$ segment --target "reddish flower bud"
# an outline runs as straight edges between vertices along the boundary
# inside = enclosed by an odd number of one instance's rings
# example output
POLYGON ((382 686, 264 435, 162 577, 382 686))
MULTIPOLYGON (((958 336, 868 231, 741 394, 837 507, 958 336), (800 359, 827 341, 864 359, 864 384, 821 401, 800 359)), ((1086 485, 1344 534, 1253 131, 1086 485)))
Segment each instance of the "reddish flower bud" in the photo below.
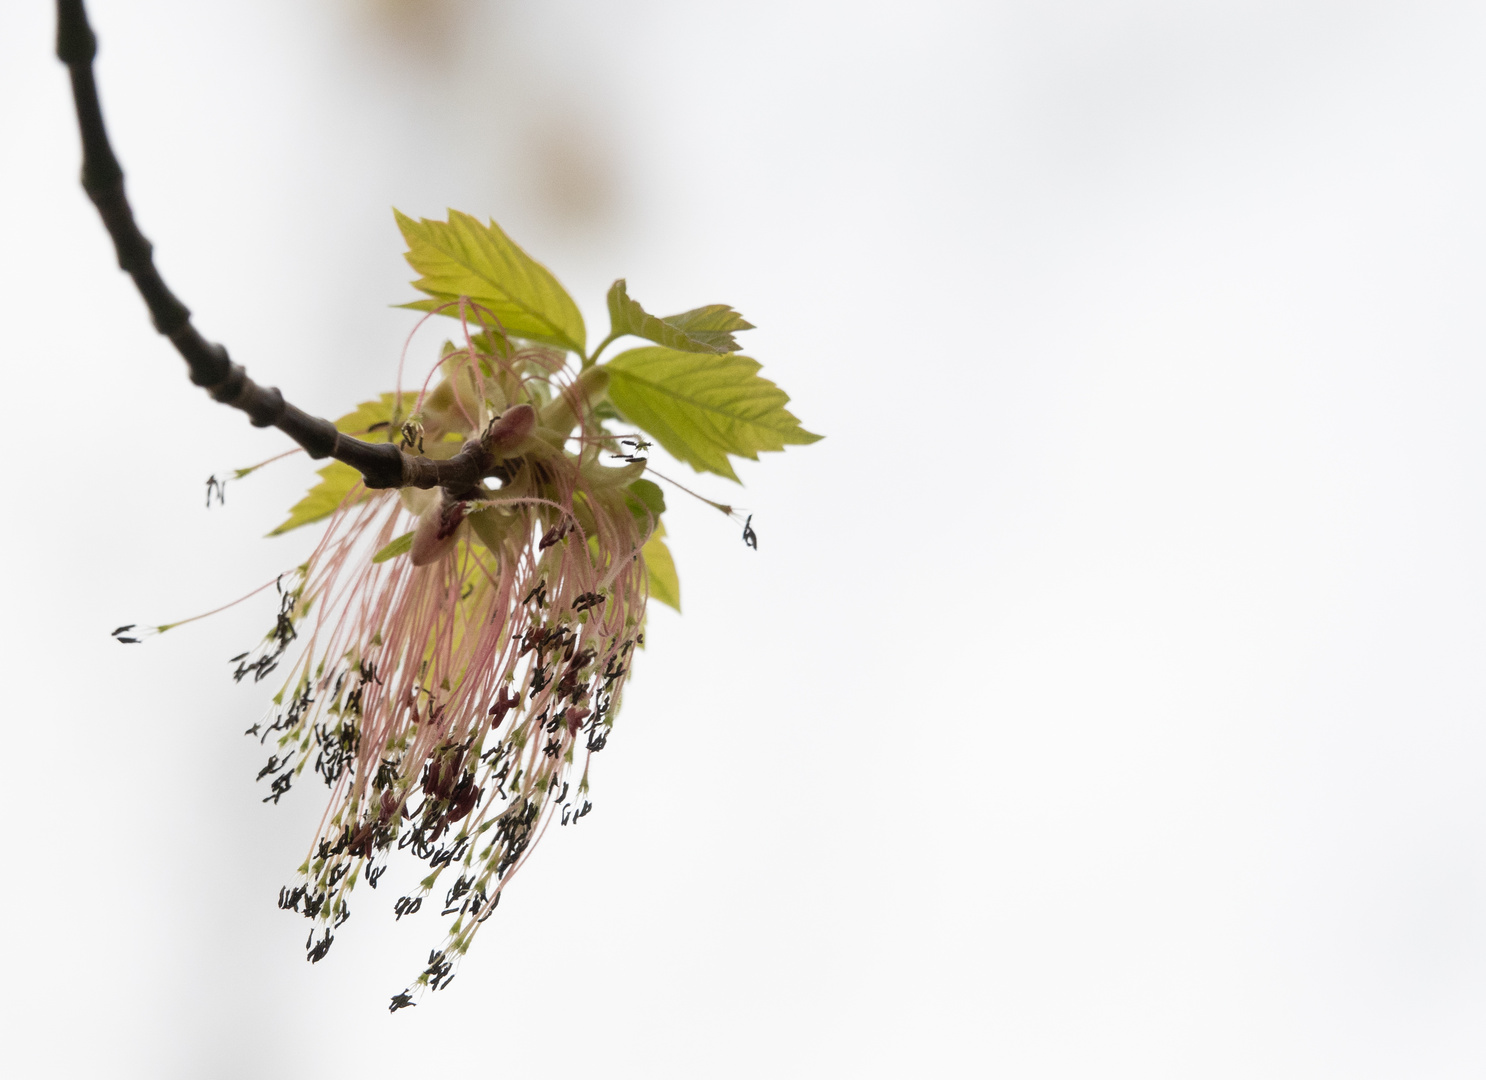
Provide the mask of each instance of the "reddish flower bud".
POLYGON ((537 416, 535 409, 529 404, 521 403, 508 408, 490 427, 484 440, 487 450, 495 454, 504 454, 516 449, 530 437, 535 428, 537 416))

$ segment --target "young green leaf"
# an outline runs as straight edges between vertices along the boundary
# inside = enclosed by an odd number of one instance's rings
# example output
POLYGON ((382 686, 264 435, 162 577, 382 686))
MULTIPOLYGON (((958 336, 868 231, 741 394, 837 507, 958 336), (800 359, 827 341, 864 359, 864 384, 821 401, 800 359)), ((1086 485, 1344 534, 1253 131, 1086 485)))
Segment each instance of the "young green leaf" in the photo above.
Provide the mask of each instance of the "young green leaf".
MULTIPOLYGON (((361 402, 354 411, 343 416, 335 421, 336 430, 371 441, 390 441, 393 435, 391 422, 398 395, 386 392, 376 401, 361 402)), ((416 394, 404 394, 404 410, 411 409, 416 394)))
MULTIPOLYGON (((339 462, 333 462, 318 471, 321 480, 291 510, 289 518, 267 535, 274 536, 327 517, 337 509, 346 496, 361 480, 361 474, 350 466, 339 462)), ((361 402, 355 410, 335 420, 335 427, 339 431, 372 441, 391 437, 391 421, 397 394, 385 393, 378 400, 361 402)), ((370 493, 364 489, 356 501, 363 501, 370 493)))
POLYGON ((729 454, 756 460, 759 451, 782 451, 786 444, 809 444, 822 438, 803 429, 797 419, 783 407, 790 398, 773 383, 757 375, 761 365, 743 355, 707 356, 656 347, 629 350, 602 367, 610 373, 608 396, 626 418, 653 436, 669 453, 700 471, 710 471, 737 481, 728 459, 729 454))
POLYGON ((680 351, 706 353, 725 353, 736 351, 738 346, 730 333, 713 328, 712 324, 728 323, 727 329, 744 330, 753 327, 725 305, 715 305, 664 320, 650 314, 636 301, 628 296, 626 281, 620 278, 611 287, 607 298, 613 336, 634 335, 680 351), (696 325, 694 334, 673 320, 686 320, 703 312, 713 313, 709 323, 706 318, 699 321, 709 325, 696 325), (717 314, 725 311, 727 318, 717 314))
POLYGON ((657 522, 656 528, 642 548, 641 553, 646 571, 650 598, 670 606, 679 612, 681 608, 679 580, 671 553, 663 541, 664 527, 657 522))
POLYGON ((640 529, 649 529, 653 526, 658 527, 661 516, 665 510, 664 493, 656 484, 642 478, 634 481, 626 487, 625 496, 626 504, 640 529))
POLYGON ((643 506, 649 513, 658 519, 665 511, 666 507, 663 490, 657 485, 651 481, 641 478, 633 481, 628 485, 628 490, 643 506))
POLYGON ((381 563, 403 554, 411 550, 415 536, 415 532, 411 531, 398 537, 374 554, 372 558, 372 563, 381 563))
POLYGON ((664 317, 662 321, 682 331, 691 339, 700 343, 712 345, 717 352, 736 352, 739 347, 732 335, 755 327, 727 305, 715 304, 698 308, 676 315, 664 317))
POLYGON ((460 314, 457 299, 465 296, 488 309, 509 335, 553 345, 582 354, 587 341, 582 315, 569 295, 546 268, 531 258, 492 221, 487 227, 468 215, 450 209, 448 223, 425 219, 418 222, 395 210, 397 221, 410 248, 405 256, 410 265, 423 276, 413 285, 433 298, 404 305, 419 310, 438 310, 457 318, 460 314))
MULTIPOLYGON (((352 466, 336 461, 317 471, 322 480, 292 507, 288 518, 267 535, 275 536, 332 515, 347 497, 362 481, 362 475, 352 466)), ((370 493, 364 487, 355 501, 359 502, 368 497, 370 493)))

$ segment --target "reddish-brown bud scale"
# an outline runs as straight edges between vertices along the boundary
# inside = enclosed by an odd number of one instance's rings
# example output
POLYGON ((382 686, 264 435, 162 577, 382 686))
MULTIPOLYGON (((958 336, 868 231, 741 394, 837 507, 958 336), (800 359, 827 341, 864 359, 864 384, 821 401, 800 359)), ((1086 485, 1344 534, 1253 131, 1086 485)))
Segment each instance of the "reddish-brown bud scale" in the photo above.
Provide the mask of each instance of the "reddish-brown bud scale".
POLYGON ((446 503, 441 501, 421 515, 415 532, 410 557, 414 566, 422 566, 435 561, 446 553, 454 545, 456 532, 464 517, 463 503, 446 503))
POLYGON ((484 440, 485 448, 492 453, 503 454, 516 449, 531 436, 536 427, 537 415, 531 404, 521 403, 508 408, 491 426, 484 440))

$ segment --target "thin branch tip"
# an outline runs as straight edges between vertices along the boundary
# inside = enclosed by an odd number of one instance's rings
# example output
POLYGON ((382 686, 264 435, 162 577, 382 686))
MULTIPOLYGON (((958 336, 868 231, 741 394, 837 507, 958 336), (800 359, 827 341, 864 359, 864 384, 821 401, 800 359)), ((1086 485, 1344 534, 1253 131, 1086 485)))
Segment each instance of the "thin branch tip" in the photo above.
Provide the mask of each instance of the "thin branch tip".
POLYGON ((331 421, 311 415, 288 402, 277 388, 259 386, 229 355, 225 347, 204 337, 191 323, 191 312, 167 286, 153 262, 153 246, 138 227, 124 187, 124 174, 108 138, 92 66, 98 41, 89 23, 83 0, 57 0, 57 56, 69 69, 83 153, 81 182, 114 244, 120 267, 131 276, 158 332, 169 339, 188 365, 190 379, 217 401, 245 412, 256 427, 276 427, 303 448, 312 459, 332 457, 360 471, 367 487, 381 489, 408 486, 466 489, 478 483, 489 463, 484 452, 464 453, 442 462, 407 454, 391 443, 370 443, 339 432, 331 421))

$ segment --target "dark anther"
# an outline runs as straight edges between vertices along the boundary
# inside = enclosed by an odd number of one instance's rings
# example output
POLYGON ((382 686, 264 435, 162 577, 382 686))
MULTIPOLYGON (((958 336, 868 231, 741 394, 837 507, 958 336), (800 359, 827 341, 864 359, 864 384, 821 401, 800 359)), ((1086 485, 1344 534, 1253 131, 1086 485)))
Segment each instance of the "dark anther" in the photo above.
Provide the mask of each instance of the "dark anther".
POLYGON ((449 890, 446 896, 446 906, 453 904, 471 890, 474 884, 474 878, 461 875, 449 890))
POLYGON ((278 904, 279 909, 286 910, 299 911, 298 903, 306 896, 307 886, 300 885, 291 890, 286 887, 281 888, 278 904))
POLYGON ((210 509, 214 495, 219 505, 225 505, 225 480, 220 480, 213 474, 206 482, 206 496, 205 507, 210 509))
POLYGON ((503 685, 497 698, 489 710, 492 729, 497 728, 503 723, 506 713, 511 709, 520 704, 520 697, 516 695, 511 695, 508 687, 503 685))
POLYGON ((256 779, 261 780, 264 776, 272 774, 277 772, 289 763, 290 759, 288 755, 281 760, 276 753, 270 756, 264 767, 258 773, 256 779))
POLYGON ((551 679, 548 675, 543 667, 537 666, 532 674, 531 685, 531 697, 533 698, 550 683, 551 679))
MULTIPOLYGON (((312 963, 317 963, 327 955, 333 940, 333 934, 327 929, 322 940, 311 947, 308 941, 306 946, 308 950, 307 960, 312 963)), ((314 937, 313 929, 310 933, 310 942, 314 937)))
POLYGON ((457 822, 469 814, 479 801, 481 792, 471 776, 467 775, 462 778, 449 797, 450 804, 447 815, 449 822, 457 822))
POLYGON ((445 959, 445 953, 439 949, 430 952, 429 965, 423 973, 430 978, 429 986, 432 990, 437 991, 448 985, 452 980, 452 973, 453 964, 445 959))
POLYGON ((755 550, 757 550, 758 545, 757 540, 757 536, 751 525, 751 513, 746 520, 742 536, 746 545, 755 550))
POLYGON ((389 788, 398 780, 398 774, 395 761, 385 759, 380 762, 373 781, 374 788, 379 791, 389 788))
POLYGON ((408 1007, 415 1007, 416 1003, 412 1001, 409 993, 405 991, 391 997, 389 1011, 394 1013, 400 1009, 408 1007))
POLYGON ((293 774, 292 772, 285 772, 275 778, 271 785, 270 794, 260 801, 265 802, 273 801, 276 805, 281 796, 290 790, 293 774))

